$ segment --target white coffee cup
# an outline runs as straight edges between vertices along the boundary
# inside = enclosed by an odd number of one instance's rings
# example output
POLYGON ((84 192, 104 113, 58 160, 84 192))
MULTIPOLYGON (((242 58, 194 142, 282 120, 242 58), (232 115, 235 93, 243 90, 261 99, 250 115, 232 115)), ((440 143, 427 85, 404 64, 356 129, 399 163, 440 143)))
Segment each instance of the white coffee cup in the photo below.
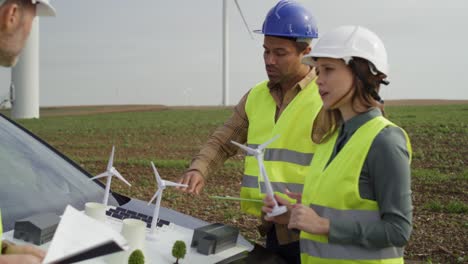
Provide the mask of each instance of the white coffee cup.
POLYGON ((104 204, 93 202, 89 202, 85 204, 85 214, 92 218, 96 219, 96 220, 104 222, 106 218, 106 213, 105 215, 106 210, 106 206, 104 204))
POLYGON ((130 248, 130 252, 132 252, 137 249, 144 251, 146 225, 146 223, 140 220, 136 219, 124 219, 123 222, 121 233, 123 236, 127 241, 130 248))

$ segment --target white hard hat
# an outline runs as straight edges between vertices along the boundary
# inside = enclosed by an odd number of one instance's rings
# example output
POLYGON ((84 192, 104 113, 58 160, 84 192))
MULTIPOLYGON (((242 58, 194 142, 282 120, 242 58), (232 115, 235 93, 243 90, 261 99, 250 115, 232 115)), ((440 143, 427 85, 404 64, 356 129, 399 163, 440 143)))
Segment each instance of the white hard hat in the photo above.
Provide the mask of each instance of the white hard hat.
POLYGON ((36 4, 36 15, 39 16, 55 16, 56 14, 56 12, 49 2, 49 0, 31 0, 33 4, 36 4))
POLYGON ((325 57, 339 59, 344 59, 347 64, 352 57, 359 57, 367 60, 375 66, 377 70, 388 76, 389 68, 386 50, 382 41, 376 34, 366 28, 359 26, 340 26, 323 35, 313 47, 311 53, 303 58, 302 63, 310 65, 314 65, 315 59, 321 57, 325 57))
MULTIPOLYGON (((36 5, 36 15, 39 16, 55 16, 56 14, 56 12, 54 8, 50 5, 49 0, 31 0, 32 3, 36 5)), ((0 6, 5 2, 7 1, 5 0, 0 0, 0 6)))

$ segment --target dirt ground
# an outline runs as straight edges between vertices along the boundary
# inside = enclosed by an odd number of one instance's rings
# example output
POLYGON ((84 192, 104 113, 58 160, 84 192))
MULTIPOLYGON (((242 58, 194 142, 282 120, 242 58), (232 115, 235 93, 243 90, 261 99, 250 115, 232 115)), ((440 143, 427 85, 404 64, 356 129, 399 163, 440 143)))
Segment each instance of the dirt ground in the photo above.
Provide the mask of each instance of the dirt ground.
MULTIPOLYGON (((430 200, 437 200, 444 204, 454 200, 461 201, 468 205, 468 182, 463 178, 458 180, 439 182, 430 182, 415 178, 412 183, 414 212, 413 231, 410 241, 405 250, 406 263, 468 263, 468 214, 457 214, 431 211, 423 206, 430 200)), ((210 222, 221 222, 237 226, 241 229, 243 234, 250 239, 255 240, 259 239, 255 227, 258 223, 258 219, 237 213, 230 202, 216 202, 207 195, 202 195, 196 198, 182 195, 177 191, 168 190, 163 205, 210 222), (204 209, 198 210, 202 204, 204 209)), ((219 107, 203 106, 179 106, 171 107, 160 105, 127 105, 123 106, 103 106, 49 107, 41 109, 41 116, 64 116, 87 115, 99 113, 131 112, 140 111, 164 111, 172 109, 219 109, 219 107)), ((209 180, 207 193, 222 195, 238 196, 239 189, 231 186, 239 186, 242 173, 241 168, 225 168, 217 172, 218 176, 209 180)), ((179 149, 180 153, 171 149, 170 153, 163 148, 140 148, 131 146, 126 149, 126 155, 130 157, 160 157, 166 155, 168 159, 186 156, 193 152, 193 149, 179 149)), ((389 106, 415 106, 462 104, 468 104, 468 100, 396 100, 385 102, 389 106)), ((149 180, 135 176, 147 174, 148 168, 137 164, 125 163, 119 165, 119 170, 127 176, 131 170, 134 176, 130 176, 129 180, 137 183, 136 186, 144 186, 143 181, 149 180)), ((77 149, 70 146, 60 139, 56 142, 48 142, 67 154, 77 157, 102 155, 86 147, 77 149)), ((132 195, 139 199, 148 200, 152 195, 154 190, 150 188, 132 188, 132 195)), ((160 168, 160 174, 167 176, 167 180, 176 180, 180 177, 181 169, 167 168, 160 168)), ((104 161, 90 161, 80 163, 84 168, 93 173, 96 169, 104 166, 104 161)), ((415 138, 413 148, 424 148, 429 147, 430 142, 415 138)), ((466 152, 466 144, 460 146, 447 146, 448 151, 466 152)), ((130 195, 126 187, 118 185, 114 191, 130 195)), ((431 168, 433 164, 416 163, 416 167, 431 168)), ((236 156, 234 160, 241 160, 243 156, 236 156)), ((186 142, 182 137, 177 141, 186 142)), ((452 172, 446 171, 448 175, 452 172)))
MULTIPOLYGON (((176 106, 154 105, 110 105, 106 106, 80 106, 58 107, 47 107, 41 108, 41 116, 64 116, 83 115, 101 113, 130 112, 145 111, 159 111, 171 109, 212 109, 219 108, 219 106, 176 106)), ((468 100, 389 100, 384 103, 389 106, 403 106, 426 105, 437 105, 460 104, 468 104, 468 100)), ((228 106, 225 108, 229 108, 233 106, 228 106)))

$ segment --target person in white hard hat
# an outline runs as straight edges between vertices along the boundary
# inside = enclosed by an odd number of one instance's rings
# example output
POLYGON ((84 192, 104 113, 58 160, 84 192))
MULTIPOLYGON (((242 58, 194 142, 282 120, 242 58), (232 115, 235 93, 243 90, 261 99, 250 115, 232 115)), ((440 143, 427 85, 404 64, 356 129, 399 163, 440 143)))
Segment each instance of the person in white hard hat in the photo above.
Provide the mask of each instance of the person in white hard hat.
POLYGON ((2 66, 9 67, 14 66, 21 51, 24 46, 29 34, 35 16, 55 16, 55 9, 49 4, 48 0, 0 0, 0 65, 2 66))
MULTIPOLYGON (((412 152, 408 136, 404 130, 383 117, 383 102, 378 94, 381 84, 388 84, 387 77, 389 73, 386 50, 382 41, 377 35, 364 27, 356 26, 341 26, 322 36, 312 50, 311 54, 302 59, 304 63, 315 66, 318 76, 317 83, 323 103, 323 107, 313 126, 313 139, 318 145, 304 185, 301 202, 291 206, 287 200, 277 197, 280 203, 289 205, 289 215, 268 219, 280 223, 288 223, 288 228, 300 230, 301 263, 403 263, 403 248, 408 242, 412 228, 412 208, 410 182, 410 164, 412 152)), ((266 198, 263 212, 270 212, 273 205, 271 199, 266 198)))
MULTIPOLYGON (((48 0, 0 0, 0 65, 6 67, 14 66, 20 53, 24 46, 29 34, 35 16, 55 16, 55 9, 49 4, 48 0)), ((1 210, 0 212, 0 264, 37 264, 41 263, 45 255, 44 251, 36 247, 28 245, 16 245, 10 242, 1 240, 3 230, 1 220, 1 210)))

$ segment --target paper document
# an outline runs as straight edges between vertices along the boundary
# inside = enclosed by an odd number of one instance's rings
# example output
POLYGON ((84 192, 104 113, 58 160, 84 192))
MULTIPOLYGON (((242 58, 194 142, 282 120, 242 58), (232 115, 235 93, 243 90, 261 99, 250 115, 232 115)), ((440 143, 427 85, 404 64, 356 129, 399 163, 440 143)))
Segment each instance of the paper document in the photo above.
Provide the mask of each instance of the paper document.
POLYGON ((104 223, 89 217, 83 213, 68 205, 58 226, 45 258, 43 264, 55 263, 59 264, 72 263, 124 250, 128 248, 126 240, 116 231, 104 223))

